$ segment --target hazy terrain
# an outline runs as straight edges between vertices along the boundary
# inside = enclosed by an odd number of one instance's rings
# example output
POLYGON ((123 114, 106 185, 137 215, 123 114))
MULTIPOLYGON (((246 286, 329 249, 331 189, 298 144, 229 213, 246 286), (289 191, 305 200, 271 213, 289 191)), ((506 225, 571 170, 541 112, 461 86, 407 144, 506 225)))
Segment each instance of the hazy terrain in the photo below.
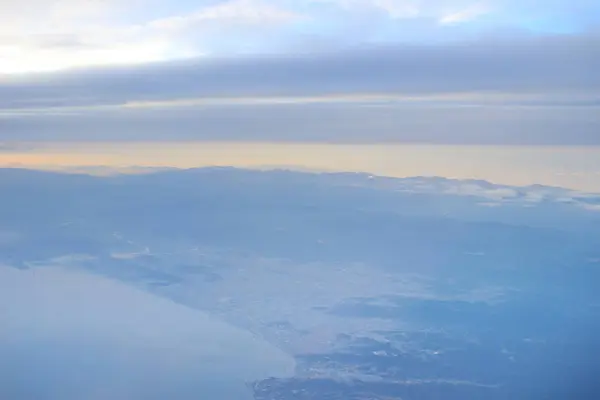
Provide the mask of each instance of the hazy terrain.
POLYGON ((397 179, 350 173, 326 174, 210 168, 103 177, 12 169, 0 169, 0 344, 2 353, 0 395, 9 398, 37 399, 124 398, 204 398, 208 392, 219 398, 245 398, 253 390, 255 399, 417 399, 596 398, 592 378, 597 371, 600 299, 597 293, 600 262, 600 196, 545 186, 509 187, 476 180, 462 181, 428 177, 397 179))

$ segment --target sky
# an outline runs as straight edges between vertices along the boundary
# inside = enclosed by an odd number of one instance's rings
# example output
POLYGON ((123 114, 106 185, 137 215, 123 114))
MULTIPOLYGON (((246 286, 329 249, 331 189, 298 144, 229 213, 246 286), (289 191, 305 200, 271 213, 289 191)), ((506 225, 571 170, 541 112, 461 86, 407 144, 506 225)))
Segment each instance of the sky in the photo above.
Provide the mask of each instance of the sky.
POLYGON ((16 2, 3 0, 0 36, 1 73, 21 73, 96 65, 135 64, 197 57, 236 56, 242 54, 280 54, 311 53, 385 44, 431 45, 435 43, 464 42, 483 38, 484 42, 501 38, 519 41, 528 36, 585 35, 596 30, 600 12, 595 0, 549 0, 542 2, 534 0, 243 0, 118 0, 25 0, 16 2))
POLYGON ((595 0, 306 0, 120 0, 0 0, 0 153, 32 153, 41 146, 78 143, 186 143, 191 142, 341 144, 409 144, 513 146, 596 146, 600 144, 600 17, 600 4, 595 0))

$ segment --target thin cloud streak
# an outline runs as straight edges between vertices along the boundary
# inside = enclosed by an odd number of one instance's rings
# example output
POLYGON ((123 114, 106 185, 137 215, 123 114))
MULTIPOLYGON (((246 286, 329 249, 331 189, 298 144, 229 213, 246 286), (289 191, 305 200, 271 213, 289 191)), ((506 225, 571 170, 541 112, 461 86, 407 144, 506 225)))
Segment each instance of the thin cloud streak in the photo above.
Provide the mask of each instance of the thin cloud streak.
POLYGON ((130 142, 161 141, 165 142, 196 141, 339 143, 400 143, 554 145, 600 145, 600 107, 522 106, 508 107, 486 106, 324 104, 265 104, 258 105, 149 108, 140 108, 82 113, 73 115, 37 115, 0 119, 2 138, 8 142, 130 142))

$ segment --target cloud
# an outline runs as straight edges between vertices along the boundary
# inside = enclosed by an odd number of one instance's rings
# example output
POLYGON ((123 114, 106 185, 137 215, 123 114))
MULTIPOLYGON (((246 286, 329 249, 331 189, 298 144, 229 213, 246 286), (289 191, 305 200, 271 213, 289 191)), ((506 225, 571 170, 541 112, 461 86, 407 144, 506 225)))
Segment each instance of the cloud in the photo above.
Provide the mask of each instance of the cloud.
POLYGON ((132 109, 91 111, 69 116, 53 115, 37 115, 4 119, 0 128, 0 136, 6 141, 39 142, 89 142, 200 141, 358 143, 404 143, 550 145, 600 145, 600 114, 597 107, 523 107, 428 105, 395 105, 373 106, 360 104, 319 104, 275 104, 140 108, 132 109))
POLYGON ((136 67, 108 68, 84 70, 3 80, 0 84, 0 108, 11 109, 38 107, 120 104, 139 101, 160 101, 207 97, 314 96, 337 94, 368 94, 379 93, 413 95, 484 92, 537 94, 541 96, 556 94, 566 95, 571 94, 592 96, 600 94, 600 38, 592 35, 544 37, 515 40, 482 40, 444 45, 399 45, 364 47, 344 51, 297 54, 293 56, 253 56, 188 60, 184 62, 159 63, 136 67))
POLYGON ((35 71, 49 71, 93 65, 131 64, 162 60, 167 53, 166 40, 155 35, 140 36, 134 25, 117 22, 119 7, 131 7, 137 0, 119 2, 111 0, 103 1, 98 0, 84 1, 63 0, 55 1, 25 0, 2 8, 3 14, 0 19, 0 73, 27 73, 35 71))
MULTIPOLYGON (((300 18, 298 14, 262 0, 231 0, 214 4, 208 2, 197 4, 197 9, 185 9, 179 13, 177 7, 170 7, 155 17, 141 10, 142 2, 132 0, 121 3, 110 1, 75 2, 64 0, 57 3, 27 0, 30 8, 37 4, 45 13, 35 12, 30 18, 17 18, 16 22, 10 22, 10 16, 27 15, 25 7, 9 7, 5 13, 6 25, 0 29, 0 73, 24 73, 34 71, 50 71, 92 65, 131 64, 201 55, 210 49, 214 49, 231 35, 241 42, 246 41, 244 36, 254 34, 250 27, 263 31, 267 26, 288 24, 300 18)), ((152 0, 146 6, 162 1, 152 0)))
POLYGON ((460 23, 472 20, 480 16, 491 12, 491 8, 487 4, 482 2, 473 4, 466 8, 451 14, 446 15, 440 19, 440 24, 453 24, 460 23))
POLYGON ((215 20, 235 22, 254 25, 259 24, 265 24, 273 23, 277 24, 290 22, 302 18, 299 14, 279 8, 260 0, 232 0, 227 2, 208 7, 203 8, 196 12, 182 16, 172 17, 151 21, 148 26, 161 29, 180 29, 204 21, 215 20))
POLYGON ((90 2, 26 0, 21 4, 11 4, 0 19, 0 69, 11 72, 54 71, 40 74, 0 75, 0 140, 15 141, 15 137, 71 139, 85 127, 85 138, 124 137, 207 139, 236 138, 300 140, 366 141, 364 131, 372 132, 368 140, 400 140, 430 142, 582 144, 598 143, 598 117, 595 109, 600 105, 600 33, 595 30, 600 13, 594 13, 594 2, 580 0, 567 6, 564 2, 549 1, 543 10, 531 0, 450 1, 366 0, 317 0, 301 3, 290 0, 238 0, 167 3, 162 0, 90 2), (25 6, 38 10, 29 17, 24 13, 25 6), (192 128, 200 122, 207 130, 200 132, 192 128), (303 120, 304 111, 317 120, 303 120), (578 17, 577 11, 585 11, 586 17, 578 17), (50 16, 47 24, 42 24, 44 15, 50 16))
POLYGON ((393 19, 406 18, 410 18, 418 16, 421 10, 420 6, 417 2, 410 0, 317 0, 317 2, 335 5, 346 11, 361 11, 378 10, 383 12, 393 19))
POLYGON ((408 18, 417 16, 419 13, 419 9, 415 2, 411 1, 385 0, 373 0, 373 5, 382 9, 386 11, 393 18, 408 18))
POLYGON ((274 55, 207 58, 135 66, 107 67, 9 78, 0 83, 0 141, 114 141, 213 140, 369 143, 388 142, 508 144, 600 145, 600 74, 600 37, 586 34, 510 39, 483 39, 471 42, 440 45, 396 45, 359 47, 342 51, 307 52, 289 56, 274 55))
POLYGON ((35 148, 35 146, 31 144, 22 143, 18 142, 0 142, 0 153, 7 152, 20 152, 27 151, 31 150, 35 148))
POLYGON ((93 0, 87 1, 65 0, 25 0, 17 2, 3 1, 0 19, 0 73, 17 73, 95 65, 143 63, 158 60, 172 60, 207 54, 219 56, 256 52, 293 53, 299 49, 312 49, 324 46, 337 49, 358 44, 446 42, 450 40, 469 39, 479 35, 508 34, 515 32, 570 33, 593 29, 600 23, 600 13, 594 0, 577 0, 567 3, 561 0, 549 0, 542 5, 532 0, 488 0, 484 2, 469 0, 326 0, 299 1, 293 0, 206 0, 195 2, 180 0, 93 0))

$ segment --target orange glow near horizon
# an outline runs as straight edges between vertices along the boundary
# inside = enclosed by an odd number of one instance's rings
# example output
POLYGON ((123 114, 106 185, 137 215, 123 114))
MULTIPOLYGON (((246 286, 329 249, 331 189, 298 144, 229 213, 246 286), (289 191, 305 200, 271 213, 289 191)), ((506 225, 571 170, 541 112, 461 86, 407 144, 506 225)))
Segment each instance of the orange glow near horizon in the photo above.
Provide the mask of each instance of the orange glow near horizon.
POLYGON ((212 166, 227 166, 253 168, 283 168, 333 172, 343 171, 364 172, 393 177, 422 176, 438 176, 463 179, 482 179, 501 184, 518 185, 540 184, 559 186, 588 191, 600 192, 600 147, 476 146, 411 145, 393 144, 343 144, 200 142, 144 142, 140 143, 58 143, 36 145, 26 151, 10 151, 0 152, 0 166, 58 170, 98 167, 108 167, 113 171, 129 172, 138 167, 151 168, 188 168, 212 166))

